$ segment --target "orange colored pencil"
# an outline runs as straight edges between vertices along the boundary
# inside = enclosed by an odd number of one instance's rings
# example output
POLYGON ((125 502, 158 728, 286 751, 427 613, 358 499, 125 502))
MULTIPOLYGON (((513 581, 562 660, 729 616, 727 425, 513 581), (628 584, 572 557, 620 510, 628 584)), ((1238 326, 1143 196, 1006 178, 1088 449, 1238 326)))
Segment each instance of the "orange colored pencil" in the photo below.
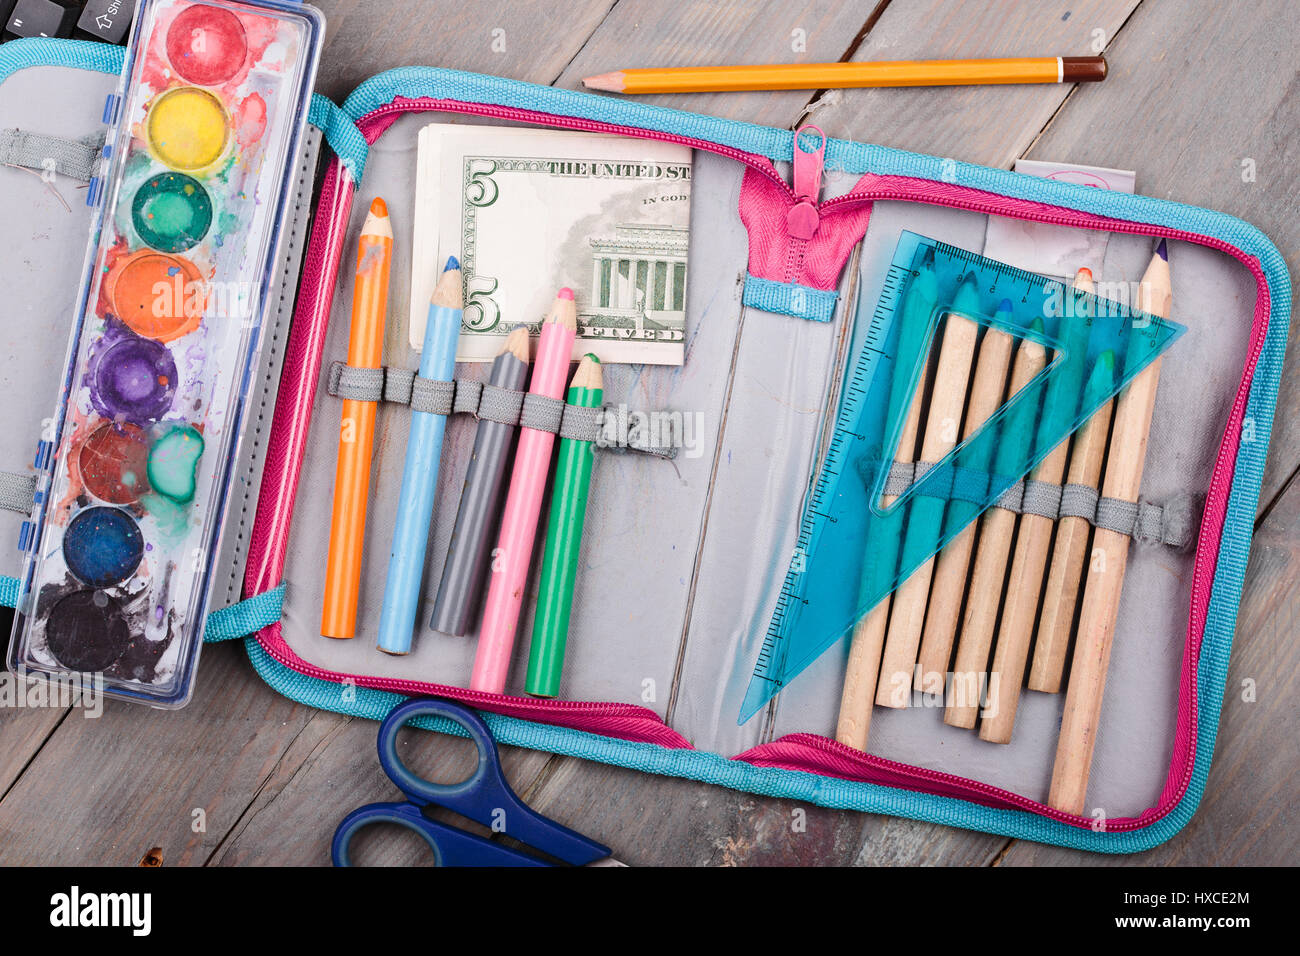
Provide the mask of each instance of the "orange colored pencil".
MULTIPOLYGON (((354 637, 377 403, 347 399, 343 400, 322 612, 321 635, 334 638, 354 637)), ((393 235, 386 205, 382 198, 374 198, 359 237, 347 363, 358 368, 380 368, 392 255, 393 235)))
POLYGON ((582 83, 589 89, 630 94, 771 90, 1059 83, 1101 81, 1107 74, 1106 60, 1101 56, 854 62, 626 69, 584 78, 582 83))

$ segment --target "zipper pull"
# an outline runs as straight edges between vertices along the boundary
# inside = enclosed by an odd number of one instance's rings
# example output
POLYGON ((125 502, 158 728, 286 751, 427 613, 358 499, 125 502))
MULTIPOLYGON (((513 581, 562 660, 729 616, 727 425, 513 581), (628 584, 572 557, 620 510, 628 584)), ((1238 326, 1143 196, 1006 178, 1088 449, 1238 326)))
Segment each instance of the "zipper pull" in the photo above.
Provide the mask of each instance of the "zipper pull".
POLYGON ((793 174, 793 186, 797 202, 787 212, 787 227, 789 235, 797 239, 808 240, 812 238, 819 224, 817 204, 820 195, 826 137, 822 130, 816 126, 806 125, 797 130, 794 135, 793 174), (819 139, 817 148, 811 152, 803 149, 801 139, 805 132, 816 135, 819 139))

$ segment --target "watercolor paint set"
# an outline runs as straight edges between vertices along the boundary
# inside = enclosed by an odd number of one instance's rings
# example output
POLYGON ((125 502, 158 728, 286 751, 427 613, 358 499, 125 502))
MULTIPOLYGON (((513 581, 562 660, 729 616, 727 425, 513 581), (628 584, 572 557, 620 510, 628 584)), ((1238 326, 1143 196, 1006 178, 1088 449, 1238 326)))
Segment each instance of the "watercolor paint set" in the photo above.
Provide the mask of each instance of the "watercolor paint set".
POLYGON ((207 597, 242 420, 250 363, 257 352, 292 167, 306 121, 322 29, 319 13, 296 5, 160 1, 141 5, 103 155, 109 159, 58 411, 51 427, 28 548, 8 665, 30 676, 102 672, 108 693, 178 707, 188 700, 203 634, 207 597))

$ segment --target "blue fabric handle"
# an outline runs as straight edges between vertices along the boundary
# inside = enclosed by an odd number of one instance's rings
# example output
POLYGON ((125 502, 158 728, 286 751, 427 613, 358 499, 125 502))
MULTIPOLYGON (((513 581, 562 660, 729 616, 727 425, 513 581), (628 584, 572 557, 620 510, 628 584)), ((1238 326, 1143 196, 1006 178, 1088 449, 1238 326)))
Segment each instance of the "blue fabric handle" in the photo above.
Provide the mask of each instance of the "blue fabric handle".
POLYGON ((744 305, 771 313, 791 316, 824 323, 832 320, 839 295, 835 290, 822 290, 797 284, 780 282, 755 276, 747 273, 744 284, 742 301, 744 305))

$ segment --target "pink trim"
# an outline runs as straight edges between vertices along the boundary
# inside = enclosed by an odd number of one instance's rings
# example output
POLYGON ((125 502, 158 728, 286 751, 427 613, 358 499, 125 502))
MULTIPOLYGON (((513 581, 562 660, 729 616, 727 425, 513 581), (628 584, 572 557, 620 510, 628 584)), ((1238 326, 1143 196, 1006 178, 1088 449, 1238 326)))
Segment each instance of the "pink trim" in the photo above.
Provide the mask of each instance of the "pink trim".
POLYGON ((752 167, 745 170, 739 197, 738 211, 749 237, 748 272, 753 276, 783 283, 792 283, 822 290, 835 289, 849 252, 866 231, 871 211, 871 203, 856 203, 823 212, 827 204, 818 206, 816 230, 810 238, 802 238, 791 229, 790 216, 797 206, 804 205, 768 175, 752 167))
MULTIPOLYGON (((1113 219, 950 184, 915 178, 866 174, 849 194, 818 205, 822 224, 844 206, 860 205, 865 215, 875 200, 891 199, 957 207, 990 214, 1183 240, 1208 246, 1239 259, 1256 278, 1258 290, 1248 358, 1217 457, 1198 539, 1173 759, 1159 805, 1137 817, 1109 821, 1108 830, 1119 831, 1148 825, 1171 811, 1188 788, 1195 758, 1197 665, 1249 388, 1268 328, 1271 297, 1259 260, 1216 238, 1113 219)), ((289 341, 245 582, 245 594, 259 594, 277 585, 282 577, 292 507, 321 363, 321 353, 352 197, 352 186, 335 159, 326 173, 289 341)), ((630 705, 523 699, 413 681, 388 680, 325 671, 301 660, 284 641, 278 623, 257 634, 258 643, 278 662, 309 676, 410 694, 447 696, 493 711, 621 739, 686 749, 691 745, 651 711, 630 705)), ((1081 828, 1092 822, 982 783, 864 754, 817 735, 794 734, 735 757, 757 766, 772 766, 956 797, 989 806, 1026 810, 1081 828)), ((467 104, 449 100, 397 98, 357 123, 370 144, 402 113, 433 110, 502 117, 536 124, 609 132, 676 142, 732 157, 768 179, 763 198, 772 202, 783 188, 789 205, 795 198, 767 159, 699 140, 525 110, 467 104)))

